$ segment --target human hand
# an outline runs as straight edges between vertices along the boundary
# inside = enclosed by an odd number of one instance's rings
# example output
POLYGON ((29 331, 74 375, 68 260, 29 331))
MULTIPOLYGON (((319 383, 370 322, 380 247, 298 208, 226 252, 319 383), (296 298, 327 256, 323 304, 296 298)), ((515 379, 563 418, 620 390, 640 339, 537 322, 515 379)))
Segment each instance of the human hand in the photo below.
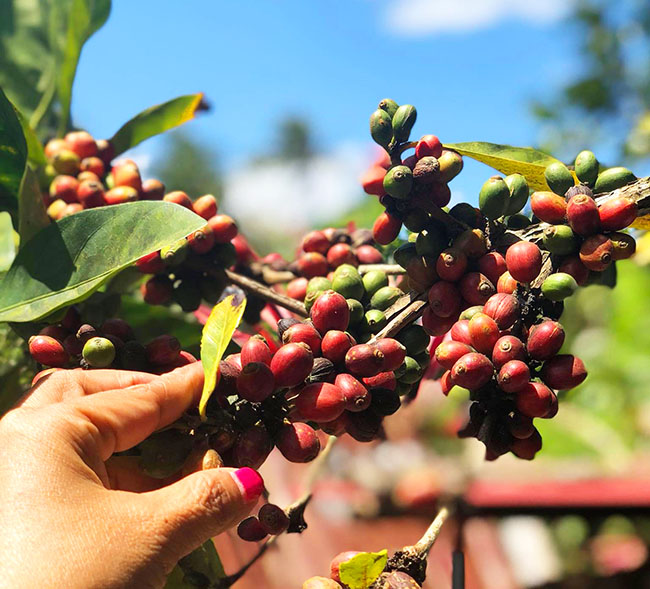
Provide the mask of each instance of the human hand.
POLYGON ((175 421, 190 406, 197 403, 203 384, 203 369, 199 361, 162 376, 116 370, 58 371, 37 383, 19 405, 0 419, 0 586, 14 589, 24 587, 64 587, 68 589, 102 587, 163 587, 166 576, 180 558, 207 540, 237 523, 249 513, 263 490, 262 479, 252 468, 201 470, 166 486, 137 472, 128 456, 109 459, 113 453, 131 448, 155 431, 175 421))

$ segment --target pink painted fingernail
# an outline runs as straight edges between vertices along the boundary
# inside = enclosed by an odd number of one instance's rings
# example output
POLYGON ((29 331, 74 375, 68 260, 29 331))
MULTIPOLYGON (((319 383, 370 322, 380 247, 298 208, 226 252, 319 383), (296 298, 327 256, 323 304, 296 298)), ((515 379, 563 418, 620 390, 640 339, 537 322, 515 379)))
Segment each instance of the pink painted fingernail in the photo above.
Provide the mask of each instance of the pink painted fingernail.
POLYGON ((260 496, 264 488, 264 483, 262 478, 258 472, 248 467, 244 467, 231 472, 231 475, 239 487, 246 503, 256 501, 260 496))

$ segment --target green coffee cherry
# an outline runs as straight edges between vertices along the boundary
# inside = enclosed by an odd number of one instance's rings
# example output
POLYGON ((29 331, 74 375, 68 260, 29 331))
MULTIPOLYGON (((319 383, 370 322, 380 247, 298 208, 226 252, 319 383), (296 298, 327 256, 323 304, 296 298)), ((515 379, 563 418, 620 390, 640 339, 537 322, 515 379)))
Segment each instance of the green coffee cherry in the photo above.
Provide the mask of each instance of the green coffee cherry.
POLYGON ((584 150, 578 154, 575 160, 574 165, 575 172, 580 182, 593 187, 597 179, 599 170, 599 163, 594 153, 588 150, 584 150))
POLYGON ((421 353, 429 346, 430 338, 422 326, 414 324, 412 324, 402 330, 394 337, 406 347, 408 354, 412 356, 421 353))
POLYGON ((578 288, 578 284, 572 276, 566 273, 560 272, 559 273, 551 274, 542 284, 541 289, 544 296, 550 300, 555 301, 560 301, 572 295, 578 288))
POLYGON ((324 291, 315 290, 310 292, 307 292, 304 301, 304 305, 308 313, 311 309, 316 300, 324 291))
POLYGON ((370 300, 370 308, 377 309, 384 311, 397 301, 404 293, 399 288, 390 286, 385 286, 376 291, 372 296, 370 300))
POLYGON ((341 276, 346 275, 360 276, 357 268, 350 264, 342 264, 334 270, 333 277, 341 276))
POLYGON ((473 228, 480 228, 483 224, 483 217, 480 210, 468 203, 458 203, 450 209, 449 214, 456 219, 463 222, 473 228))
POLYGON ((384 312, 378 309, 370 309, 365 313, 362 325, 363 331, 367 331, 373 334, 378 333, 386 325, 387 321, 384 312))
POLYGON ((516 230, 523 229, 531 225, 532 221, 525 214, 518 213, 507 217, 506 223, 508 228, 516 230))
POLYGON ((361 276, 357 272, 356 274, 348 273, 341 274, 333 276, 332 285, 332 289, 346 298, 358 299, 359 300, 364 296, 365 291, 361 276))
POLYGON ((448 245, 448 237, 444 228, 434 224, 430 224, 427 229, 418 234, 415 243, 416 247, 416 251, 419 256, 427 256, 435 259, 448 245))
POLYGON ((573 186, 574 186, 574 180, 572 175, 568 168, 560 161, 549 164, 546 168, 544 174, 547 183, 551 191, 559 195, 564 196, 567 190, 573 186))
POLYGON ((385 148, 387 148, 392 139, 393 131, 391 120, 391 116, 385 111, 378 108, 370 117, 370 132, 373 139, 376 143, 385 148))
POLYGON ((144 441, 139 444, 140 452, 140 466, 148 475, 154 478, 165 478, 179 471, 182 467, 194 444, 193 437, 173 429, 169 429, 152 435, 144 441))
POLYGON ((104 368, 110 366, 113 362, 115 358, 116 352, 114 345, 110 340, 102 337, 94 337, 85 342, 82 352, 82 356, 85 362, 90 366, 96 368, 104 368))
POLYGON ((174 286, 172 297, 175 302, 181 307, 184 312, 194 312, 201 305, 201 291, 197 280, 186 280, 184 279, 174 286))
POLYGON ((161 258, 165 264, 167 266, 171 267, 180 265, 185 261, 189 252, 189 247, 187 239, 183 238, 171 245, 161 249, 160 254, 161 258))
POLYGON ((404 268, 406 268, 411 259, 418 255, 416 249, 416 244, 412 242, 408 242, 398 247, 393 253, 393 257, 395 262, 404 268))
POLYGON ((327 278, 323 276, 319 276, 309 279, 306 289, 306 294, 314 292, 321 292, 332 289, 332 282, 327 278))
POLYGON ((479 207, 482 213, 490 220, 494 220, 500 217, 504 214, 509 203, 510 192, 508 186, 502 177, 498 176, 493 176, 484 183, 479 194, 479 207))
POLYGON ((431 358, 428 351, 425 351, 412 357, 418 364, 424 373, 429 366, 431 361, 431 358))
POLYGON ((448 150, 444 150, 438 160, 440 167, 440 180, 445 183, 449 183, 454 178, 462 171, 463 165, 463 160, 461 155, 454 151, 448 150))
POLYGON ((349 325, 354 326, 358 324, 363 320, 364 314, 364 309, 362 304, 359 300, 353 299, 346 299, 350 313, 349 325))
POLYGON ((396 385, 396 391, 400 397, 402 397, 410 393, 413 388, 413 385, 409 383, 403 382, 397 382, 396 385))
POLYGON ((388 277, 384 272, 377 270, 369 271, 363 276, 362 280, 366 295, 369 298, 382 287, 388 286, 389 282, 388 277))
POLYGON ((383 182, 383 186, 386 193, 395 198, 402 200, 407 199, 412 188, 413 182, 413 174, 409 167, 404 165, 398 165, 391 168, 384 177, 383 182))
POLYGON ((423 370, 417 361, 412 356, 406 356, 402 365, 398 369, 401 374, 398 378, 401 383, 413 384, 417 382, 422 378, 423 370))
POLYGON ((624 167, 614 167, 601 172, 598 176, 594 186, 594 193, 610 192, 627 184, 637 179, 636 176, 628 169, 624 167))
POLYGON ((524 176, 518 173, 517 173, 506 176, 505 182, 509 190, 509 198, 505 213, 507 215, 513 215, 520 212, 523 209, 527 202, 529 197, 529 186, 524 176))
POLYGON ((417 114, 416 108, 412 105, 402 105, 397 108, 392 118, 393 135, 396 141, 400 143, 408 141, 411 130, 416 120, 417 114))
POLYGON ((567 225, 552 225, 544 229, 543 236, 543 246, 550 252, 559 255, 567 255, 576 251, 579 244, 578 240, 571 228, 567 225))
POLYGON ((472 318, 475 314, 483 312, 483 305, 473 306, 469 307, 462 312, 459 317, 459 320, 468 320, 472 318))
POLYGON ((430 215, 420 208, 410 208, 404 215, 402 221, 407 230, 417 233, 423 230, 429 222, 430 215))
POLYGON ((392 119, 399 106, 393 99, 385 98, 379 102, 378 107, 379 109, 383 110, 388 113, 391 118, 392 119))

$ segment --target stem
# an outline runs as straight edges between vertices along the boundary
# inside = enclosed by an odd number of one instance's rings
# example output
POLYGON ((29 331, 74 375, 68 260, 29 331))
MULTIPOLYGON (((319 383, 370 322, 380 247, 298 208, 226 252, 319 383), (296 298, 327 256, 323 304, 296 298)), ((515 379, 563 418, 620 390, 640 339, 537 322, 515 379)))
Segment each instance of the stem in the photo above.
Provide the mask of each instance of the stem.
POLYGON ((398 264, 367 264, 363 265, 359 265, 358 270, 361 275, 365 274, 372 271, 379 271, 383 272, 388 275, 402 275, 406 273, 406 271, 403 267, 398 264))
MULTIPOLYGON (((379 339, 396 335, 402 329, 416 320, 422 313, 427 304, 426 293, 418 294, 413 292, 403 298, 408 297, 411 301, 391 319, 386 326, 371 339, 369 343, 375 342, 379 339)), ((395 305, 387 310, 386 315, 389 316, 392 308, 399 304, 404 299, 400 299, 395 305)))
POLYGON ((50 77, 50 83, 41 98, 29 121, 30 127, 35 130, 50 106, 54 97, 56 90, 56 77, 53 70, 50 77))
POLYGON ((428 554, 440 533, 443 525, 448 518, 451 512, 450 508, 446 506, 443 506, 438 513, 435 518, 419 541, 415 545, 405 547, 401 550, 408 553, 414 554, 420 557, 424 557, 428 554))

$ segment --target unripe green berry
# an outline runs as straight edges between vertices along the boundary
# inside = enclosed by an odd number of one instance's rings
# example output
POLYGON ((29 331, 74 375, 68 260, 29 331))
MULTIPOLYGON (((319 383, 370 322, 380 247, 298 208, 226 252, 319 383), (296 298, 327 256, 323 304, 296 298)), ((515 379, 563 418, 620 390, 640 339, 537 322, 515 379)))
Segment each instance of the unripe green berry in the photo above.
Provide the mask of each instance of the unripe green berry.
POLYGON ((317 276, 310 279, 307 285, 306 294, 314 292, 321 292, 332 289, 332 282, 327 278, 323 276, 317 276))
POLYGON ((418 362, 412 356, 406 356, 403 365, 396 372, 396 377, 399 370, 400 375, 398 378, 401 383, 413 384, 417 382, 422 378, 423 370, 418 362))
POLYGON ((395 101, 389 98, 385 98, 379 102, 378 107, 379 109, 383 110, 388 113, 391 118, 391 120, 399 106, 395 101))
POLYGON ((363 297, 365 291, 361 277, 358 272, 355 274, 350 273, 340 274, 334 277, 332 283, 332 289, 346 298, 359 299, 363 297))
POLYGON ((417 112, 415 106, 406 104, 398 107, 392 119, 393 135, 396 141, 400 143, 408 141, 411 130, 417 118, 417 112))
POLYGON ((160 252, 161 259, 162 259, 166 266, 177 266, 183 263, 186 259, 189 251, 189 247, 187 239, 183 238, 169 246, 162 248, 160 252))
POLYGON ((389 286, 388 276, 384 272, 377 270, 372 270, 364 275, 362 279, 364 288, 367 296, 369 298, 382 287, 389 286))
POLYGON ((479 207, 482 213, 490 220, 494 220, 500 217, 504 214, 509 203, 510 192, 508 186, 502 177, 498 176, 493 176, 484 183, 479 194, 479 207))
POLYGON ((585 183, 591 187, 593 187, 597 179, 599 170, 599 163, 594 153, 588 150, 584 150, 577 155, 574 164, 575 172, 580 182, 585 183))
POLYGON ((550 300, 555 301, 560 301, 572 295, 578 289, 578 284, 572 276, 566 273, 558 272, 559 273, 551 274, 542 284, 541 289, 544 296, 550 300))
POLYGON ((410 168, 404 165, 397 165, 390 169, 386 174, 383 180, 383 186, 386 193, 395 198, 402 200, 407 199, 412 188, 413 182, 413 174, 410 168))
POLYGON ((603 171, 598 176, 594 186, 594 193, 609 192, 621 187, 637 179, 636 176, 628 169, 624 167, 614 167, 603 171))
POLYGON ((578 241, 572 229, 567 225, 552 225, 544 229, 543 236, 543 242, 544 248, 554 254, 561 255, 567 255, 578 250, 578 241))
POLYGON ((527 202, 529 197, 529 185, 524 176, 518 173, 517 173, 506 176, 505 181, 509 190, 509 198, 505 213, 507 215, 513 215, 520 212, 523 209, 527 202))
POLYGON ((568 168, 560 161, 551 163, 547 166, 544 173, 546 181, 551 191, 559 195, 564 196, 567 190, 573 186, 574 186, 574 180, 572 175, 568 168))
POLYGON ((386 286, 377 290, 370 299, 370 308, 377 309, 384 311, 397 301, 404 293, 399 288, 391 286, 386 286))
POLYGON ((369 309, 365 314, 362 327, 364 331, 367 331, 374 334, 379 332, 386 324, 387 320, 384 312, 378 309, 369 309))
POLYGON ((373 139, 376 143, 385 148, 387 148, 391 141, 393 136, 393 130, 391 121, 391 117, 385 110, 378 109, 373 112, 370 118, 370 132, 373 139))
MULTIPOLYGON (((417 256, 416 244, 410 241, 407 243, 403 244, 396 249, 393 253, 394 262, 407 269, 408 264, 413 258, 417 256)), ((418 234, 411 234, 416 238, 418 234)))
POLYGON ((346 299, 350 313, 349 325, 354 326, 361 322, 364 316, 364 309, 362 304, 359 300, 353 299, 346 299))
POLYGON ((96 368, 104 368, 110 366, 113 362, 115 358, 116 352, 114 345, 110 340, 102 337, 93 337, 86 342, 82 351, 82 357, 89 366, 96 368))

